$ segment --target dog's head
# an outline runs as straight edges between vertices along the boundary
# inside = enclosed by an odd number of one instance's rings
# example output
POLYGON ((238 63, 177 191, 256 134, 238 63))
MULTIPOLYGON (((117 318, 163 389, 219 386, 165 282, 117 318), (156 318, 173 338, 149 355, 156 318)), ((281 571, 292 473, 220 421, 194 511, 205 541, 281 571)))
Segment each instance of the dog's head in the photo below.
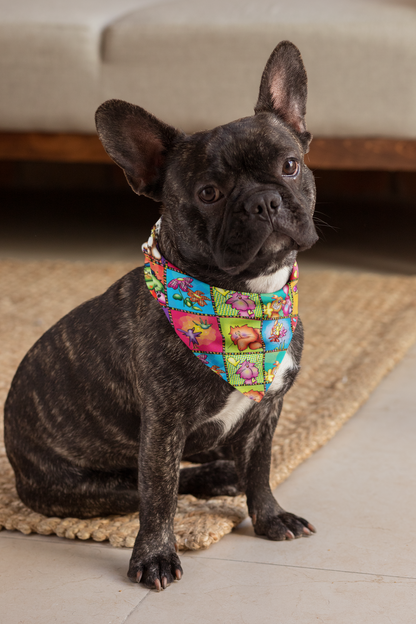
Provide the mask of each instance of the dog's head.
POLYGON ((208 281, 213 277, 219 286, 232 276, 239 282, 272 273, 281 267, 293 263, 297 251, 309 248, 318 239, 312 219, 315 201, 315 186, 312 174, 303 161, 311 139, 305 124, 307 77, 299 51, 292 43, 284 41, 275 48, 264 70, 254 116, 241 119, 205 132, 200 132, 189 136, 160 121, 140 107, 117 100, 107 101, 97 109, 96 120, 99 136, 108 154, 125 172, 128 181, 135 192, 163 202, 163 219, 161 235, 162 250, 169 260, 195 277, 208 281))

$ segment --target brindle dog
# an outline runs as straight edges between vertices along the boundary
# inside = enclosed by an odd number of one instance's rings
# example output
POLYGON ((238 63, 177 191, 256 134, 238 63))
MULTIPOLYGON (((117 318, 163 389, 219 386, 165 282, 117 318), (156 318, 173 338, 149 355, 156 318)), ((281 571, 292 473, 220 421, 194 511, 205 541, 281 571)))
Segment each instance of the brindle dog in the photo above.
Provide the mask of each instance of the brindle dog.
MULTIPOLYGON (((171 328, 159 303, 148 292, 142 268, 137 268, 115 283, 103 294, 77 307, 43 335, 23 359, 14 378, 5 407, 5 438, 8 456, 15 472, 17 489, 22 501, 35 511, 51 516, 91 517, 140 511, 140 529, 134 546, 128 574, 131 579, 160 590, 183 575, 176 551, 173 524, 178 492, 204 497, 245 492, 255 532, 275 541, 308 535, 315 529, 305 520, 281 509, 268 486, 272 440, 284 397, 298 373, 303 343, 302 323, 298 322, 293 339, 270 389, 260 403, 249 400, 199 361, 171 328), (204 464, 179 470, 183 457, 204 464)), ((285 285, 298 252, 308 248, 318 240, 312 218, 315 201, 314 177, 303 161, 311 139, 305 125, 307 77, 298 49, 289 42, 281 42, 274 50, 263 73, 255 115, 189 136, 163 123, 138 106, 116 100, 107 101, 97 110, 96 119, 99 136, 110 157, 123 169, 133 190, 164 203, 159 245, 164 256, 186 274, 221 288, 249 292, 274 292, 285 285)))

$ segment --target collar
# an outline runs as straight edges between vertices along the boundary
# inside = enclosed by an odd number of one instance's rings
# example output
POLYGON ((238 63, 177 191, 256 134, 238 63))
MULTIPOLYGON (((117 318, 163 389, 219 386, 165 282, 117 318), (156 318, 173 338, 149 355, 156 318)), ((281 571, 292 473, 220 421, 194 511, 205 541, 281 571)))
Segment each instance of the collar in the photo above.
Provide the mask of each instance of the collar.
POLYGON ((252 293, 227 290, 212 286, 185 274, 162 256, 157 242, 161 222, 160 218, 154 227, 148 240, 142 247, 145 258, 144 273, 149 292, 161 305, 168 320, 179 338, 202 363, 240 392, 252 400, 260 402, 270 387, 288 349, 298 320, 298 267, 295 263, 288 281, 281 290, 271 293, 252 293))

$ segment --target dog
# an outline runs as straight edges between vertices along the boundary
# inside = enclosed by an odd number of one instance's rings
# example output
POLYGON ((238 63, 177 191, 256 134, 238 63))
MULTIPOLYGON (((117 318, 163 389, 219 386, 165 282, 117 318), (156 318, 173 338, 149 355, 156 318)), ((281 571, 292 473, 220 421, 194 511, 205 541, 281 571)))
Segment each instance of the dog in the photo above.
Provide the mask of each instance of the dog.
MULTIPOLYGON (((303 344, 303 328, 299 319, 284 358, 270 373, 274 379, 264 396, 255 387, 259 373, 244 343, 239 375, 252 395, 245 396, 223 378, 223 366, 207 367, 202 353, 198 362, 191 350, 204 325, 183 332, 182 341, 167 321, 159 287, 158 298, 152 297, 141 266, 112 285, 105 293, 79 306, 46 332, 28 352, 15 374, 5 406, 5 442, 21 500, 34 511, 50 516, 83 518, 140 511, 140 526, 127 572, 130 579, 160 591, 183 575, 176 548, 173 524, 178 492, 204 497, 245 493, 255 533, 275 541, 310 535, 315 529, 308 521, 283 510, 273 496, 269 483, 272 439, 285 395, 297 377, 303 344), (182 458, 199 464, 180 469, 182 458)), ((305 125, 307 78, 299 50, 287 40, 276 46, 264 69, 254 115, 190 136, 166 124, 138 106, 117 100, 106 101, 95 114, 98 134, 107 153, 122 168, 133 191, 163 203, 157 246, 152 237, 147 252, 166 259, 183 273, 226 292, 275 293, 287 283, 299 251, 310 248, 317 240, 313 219, 316 192, 313 175, 303 161, 312 137, 305 125)), ((236 311, 245 327, 253 305, 241 294, 236 311)), ((205 301, 197 290, 190 305, 205 301)), ((262 350, 263 342, 256 336, 253 348, 262 350)), ((234 294, 228 299, 237 305, 234 294)))

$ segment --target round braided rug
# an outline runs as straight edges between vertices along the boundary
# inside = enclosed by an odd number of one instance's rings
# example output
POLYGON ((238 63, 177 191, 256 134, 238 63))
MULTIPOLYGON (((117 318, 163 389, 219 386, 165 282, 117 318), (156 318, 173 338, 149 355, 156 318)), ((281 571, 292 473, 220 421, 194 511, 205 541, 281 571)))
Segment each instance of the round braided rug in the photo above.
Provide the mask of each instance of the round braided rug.
MULTIPOLYGON (((305 328, 305 347, 298 381, 286 397, 283 412, 275 434, 272 452, 271 484, 273 489, 286 478, 294 468, 329 440, 348 418, 352 416, 384 376, 402 357, 406 351, 416 340, 416 278, 409 277, 329 272, 305 273, 300 272, 300 312, 305 328)), ((122 263, 108 265, 46 261, 38 262, 1 261, 0 266, 0 404, 3 405, 15 370, 28 349, 42 333, 68 311, 83 301, 102 292, 112 283, 133 267, 122 263)), ((22 504, 15 491, 13 473, 1 446, 0 451, 0 527, 25 533, 55 534, 69 538, 109 540, 112 545, 132 547, 139 527, 138 513, 84 520, 73 518, 48 518, 33 512, 22 504)), ((209 500, 199 500, 191 496, 180 496, 175 519, 175 531, 179 549, 206 548, 232 530, 247 514, 244 497, 216 497, 209 500)))

